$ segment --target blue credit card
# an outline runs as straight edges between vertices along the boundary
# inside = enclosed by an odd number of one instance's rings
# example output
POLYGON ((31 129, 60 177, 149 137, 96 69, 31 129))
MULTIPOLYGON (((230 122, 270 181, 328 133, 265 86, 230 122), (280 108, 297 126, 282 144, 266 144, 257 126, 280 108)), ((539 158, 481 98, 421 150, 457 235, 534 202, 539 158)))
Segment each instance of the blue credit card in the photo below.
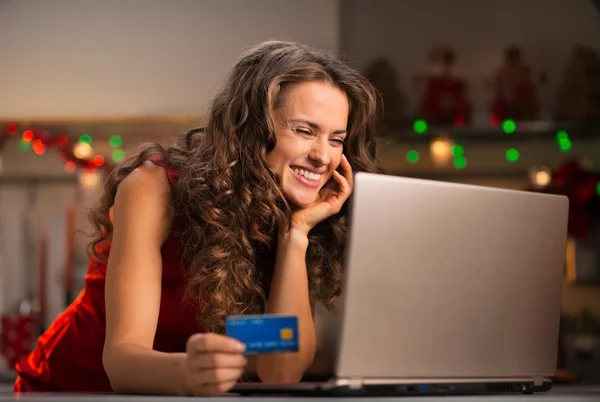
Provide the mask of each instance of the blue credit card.
POLYGON ((246 348, 245 354, 255 354, 297 352, 299 347, 298 336, 298 319, 296 316, 278 315, 250 315, 248 316, 233 316, 227 317, 225 327, 227 336, 231 337, 238 340, 244 344, 246 348))

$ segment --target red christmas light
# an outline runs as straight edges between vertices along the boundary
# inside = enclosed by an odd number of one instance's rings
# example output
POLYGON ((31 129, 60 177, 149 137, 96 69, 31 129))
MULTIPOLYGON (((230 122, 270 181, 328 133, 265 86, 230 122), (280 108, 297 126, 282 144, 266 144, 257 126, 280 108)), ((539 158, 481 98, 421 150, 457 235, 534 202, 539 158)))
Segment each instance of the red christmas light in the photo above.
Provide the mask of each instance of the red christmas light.
POLYGON ((43 155, 45 151, 46 148, 42 141, 39 139, 35 139, 34 141, 33 139, 31 146, 34 152, 39 155, 43 155))
POLYGON ((105 160, 103 156, 101 155, 97 155, 93 158, 92 162, 98 167, 102 166, 104 164, 105 160))
POLYGON ((17 125, 13 123, 7 125, 7 132, 9 135, 13 135, 16 134, 17 130, 17 125))
POLYGON ((76 166, 74 162, 72 161, 67 161, 66 163, 65 161, 64 167, 65 171, 70 172, 74 172, 76 168, 76 166))
POLYGON ((63 134, 57 138, 57 144, 62 148, 66 148, 68 145, 68 139, 67 135, 63 134))
POLYGON ((23 133, 22 139, 27 142, 31 142, 34 136, 34 134, 32 130, 28 130, 23 133))

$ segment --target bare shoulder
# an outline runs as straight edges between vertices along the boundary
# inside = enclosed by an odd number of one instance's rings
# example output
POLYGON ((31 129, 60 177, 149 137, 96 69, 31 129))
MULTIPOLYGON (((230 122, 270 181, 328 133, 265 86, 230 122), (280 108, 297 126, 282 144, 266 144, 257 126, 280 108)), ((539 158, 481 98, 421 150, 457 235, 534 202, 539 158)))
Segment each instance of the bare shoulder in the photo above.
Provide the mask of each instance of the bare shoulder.
POLYGON ((161 167, 151 162, 145 162, 144 164, 136 168, 125 178, 121 182, 118 187, 114 204, 109 213, 115 227, 120 226, 130 228, 140 234, 146 232, 146 234, 155 233, 159 235, 158 240, 164 241, 170 232, 172 215, 170 187, 166 171, 161 167))

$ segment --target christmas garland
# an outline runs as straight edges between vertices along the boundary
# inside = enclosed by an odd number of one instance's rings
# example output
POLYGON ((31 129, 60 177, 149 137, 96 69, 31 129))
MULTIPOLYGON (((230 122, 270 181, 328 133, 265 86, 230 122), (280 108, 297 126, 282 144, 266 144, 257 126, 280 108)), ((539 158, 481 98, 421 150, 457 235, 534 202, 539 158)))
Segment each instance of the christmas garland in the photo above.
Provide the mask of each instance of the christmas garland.
POLYGON ((74 170, 78 167, 87 170, 103 169, 109 172, 115 166, 101 155, 96 155, 90 159, 78 157, 74 151, 76 144, 71 137, 62 132, 58 134, 54 133, 47 129, 32 127, 25 128, 13 123, 7 125, 0 132, 0 151, 2 151, 8 140, 14 139, 18 139, 24 144, 28 145, 37 155, 42 155, 51 150, 55 150, 65 162, 65 168, 70 171, 74 170))

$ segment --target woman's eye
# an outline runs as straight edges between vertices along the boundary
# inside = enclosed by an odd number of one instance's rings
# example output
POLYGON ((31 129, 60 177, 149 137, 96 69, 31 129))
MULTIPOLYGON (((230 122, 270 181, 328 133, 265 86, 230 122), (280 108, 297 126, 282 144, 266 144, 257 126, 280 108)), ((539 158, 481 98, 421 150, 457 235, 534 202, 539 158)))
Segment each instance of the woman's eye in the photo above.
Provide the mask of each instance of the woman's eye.
POLYGON ((342 145, 344 144, 344 140, 343 139, 339 139, 333 138, 335 139, 330 139, 334 142, 342 145))
POLYGON ((313 134, 309 131, 304 129, 295 129, 296 132, 304 135, 311 135, 313 134))

